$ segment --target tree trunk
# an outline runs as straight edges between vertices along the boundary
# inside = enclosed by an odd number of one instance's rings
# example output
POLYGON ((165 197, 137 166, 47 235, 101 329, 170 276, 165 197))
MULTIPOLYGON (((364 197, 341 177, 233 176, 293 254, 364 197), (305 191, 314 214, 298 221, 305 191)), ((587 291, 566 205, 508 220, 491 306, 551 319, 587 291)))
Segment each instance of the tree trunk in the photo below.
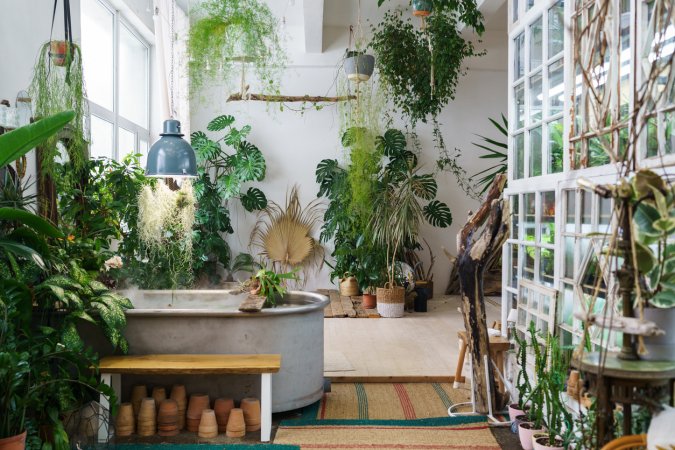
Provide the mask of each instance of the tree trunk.
POLYGON ((490 394, 489 400, 496 410, 501 402, 496 393, 492 363, 490 358, 489 337, 487 328, 483 287, 484 270, 486 265, 496 248, 500 249, 508 234, 508 208, 505 201, 499 199, 507 178, 502 176, 496 178, 488 196, 489 203, 486 201, 477 212, 469 218, 459 235, 460 250, 457 259, 457 263, 461 292, 463 316, 468 338, 468 348, 471 354, 475 407, 477 412, 484 414, 488 412, 488 382, 490 394), (474 240, 474 233, 480 229, 487 219, 487 224, 482 230, 478 238, 474 240), (488 356, 486 365, 485 355, 488 356), (488 381, 485 373, 489 374, 488 381))

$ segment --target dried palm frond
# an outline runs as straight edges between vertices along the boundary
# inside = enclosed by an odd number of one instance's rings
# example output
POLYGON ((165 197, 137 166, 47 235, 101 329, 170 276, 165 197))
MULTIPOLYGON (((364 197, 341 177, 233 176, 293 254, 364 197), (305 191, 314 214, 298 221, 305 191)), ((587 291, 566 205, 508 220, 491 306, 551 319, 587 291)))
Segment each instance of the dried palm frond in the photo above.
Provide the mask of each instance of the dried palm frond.
POLYGON ((322 205, 320 201, 314 200, 304 209, 300 203, 297 185, 293 187, 287 195, 284 207, 270 200, 266 208, 258 213, 258 218, 251 234, 249 247, 258 249, 260 255, 267 259, 275 270, 288 271, 299 267, 303 271, 302 285, 306 279, 308 273, 311 269, 320 270, 323 263, 324 255, 323 246, 313 237, 322 213, 322 205))

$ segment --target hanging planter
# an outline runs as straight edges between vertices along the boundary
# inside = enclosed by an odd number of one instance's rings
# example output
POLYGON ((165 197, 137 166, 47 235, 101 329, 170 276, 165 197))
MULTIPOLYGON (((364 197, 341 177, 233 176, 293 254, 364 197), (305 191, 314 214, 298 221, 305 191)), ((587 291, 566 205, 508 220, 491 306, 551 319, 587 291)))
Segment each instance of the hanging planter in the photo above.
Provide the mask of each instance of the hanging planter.
POLYGON ((368 80, 371 76, 374 70, 374 66, 375 60, 374 56, 358 51, 347 51, 343 66, 348 79, 354 82, 363 82, 368 80))
POLYGON ((67 66, 69 61, 72 61, 73 58, 74 48, 77 45, 67 41, 59 40, 50 41, 50 48, 49 55, 51 59, 53 65, 61 67, 67 66))
POLYGON ((432 13, 433 9, 433 4, 432 0, 413 0, 412 3, 413 11, 413 15, 419 17, 428 17, 432 13))

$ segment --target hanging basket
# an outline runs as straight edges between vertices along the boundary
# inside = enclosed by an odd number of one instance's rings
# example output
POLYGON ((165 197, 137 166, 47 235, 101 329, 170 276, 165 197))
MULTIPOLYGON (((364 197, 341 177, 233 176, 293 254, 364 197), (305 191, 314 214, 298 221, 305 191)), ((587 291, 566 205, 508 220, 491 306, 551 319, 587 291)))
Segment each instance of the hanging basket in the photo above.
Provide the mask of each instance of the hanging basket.
POLYGON ((383 288, 377 288, 377 310, 381 317, 390 318, 398 318, 403 316, 405 303, 405 288, 401 286, 393 286, 387 282, 383 288))
POLYGON ((346 272, 342 278, 341 278, 339 287, 340 295, 345 296, 354 296, 358 295, 359 291, 359 286, 357 281, 355 277, 346 272))
POLYGON ((433 9, 433 4, 432 0, 413 0, 412 3, 413 11, 413 15, 419 17, 428 17, 432 13, 433 9))
POLYGON ((354 82, 360 82, 367 81, 371 76, 374 70, 374 66, 375 60, 374 56, 351 51, 347 52, 347 56, 344 60, 343 66, 348 79, 354 82))

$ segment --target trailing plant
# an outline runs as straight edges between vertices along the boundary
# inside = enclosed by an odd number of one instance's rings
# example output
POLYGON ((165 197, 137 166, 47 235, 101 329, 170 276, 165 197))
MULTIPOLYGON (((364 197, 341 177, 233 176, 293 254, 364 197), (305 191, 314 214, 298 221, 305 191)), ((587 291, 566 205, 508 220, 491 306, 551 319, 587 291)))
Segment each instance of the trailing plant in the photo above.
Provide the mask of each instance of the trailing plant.
POLYGON ((473 1, 460 2, 450 1, 443 7, 434 10, 433 14, 426 18, 425 28, 415 28, 410 17, 404 18, 402 9, 386 11, 382 21, 373 27, 373 37, 370 44, 377 58, 380 78, 396 107, 414 123, 437 117, 445 105, 454 98, 459 77, 464 74, 463 61, 469 57, 482 55, 485 53, 476 51, 472 43, 464 39, 457 28, 461 22, 473 27, 480 35, 482 31, 482 17, 473 1), (467 11, 457 15, 461 7, 467 11))
POLYGON ((147 251, 148 268, 159 277, 148 280, 135 280, 141 288, 151 288, 155 287, 175 289, 181 286, 190 286, 193 280, 192 267, 192 254, 193 244, 192 237, 195 218, 195 201, 191 181, 184 180, 180 190, 172 191, 164 182, 159 181, 155 187, 145 186, 142 190, 138 199, 138 229, 140 241, 147 251))
MULTIPOLYGON (((224 82, 227 86, 242 75, 236 74, 237 62, 241 62, 243 72, 249 63, 264 93, 279 93, 280 74, 286 62, 287 57, 279 39, 279 22, 267 5, 259 0, 205 0, 193 9, 193 17, 197 18, 192 22, 187 44, 188 66, 193 94, 208 80, 224 82)), ((245 86, 241 86, 243 96, 245 86)))
POLYGON ((192 133, 191 138, 198 160, 198 177, 193 184, 198 205, 195 220, 193 253, 195 258, 193 266, 197 277, 206 275, 212 283, 217 283, 220 279, 221 268, 228 268, 231 260, 231 250, 223 235, 233 233, 228 203, 231 198, 238 198, 246 211, 251 212, 265 209, 268 205, 267 198, 261 190, 255 187, 250 187, 243 193, 243 183, 265 180, 266 164, 263 154, 257 147, 246 140, 251 128, 248 124, 239 129, 234 126, 235 118, 229 115, 222 115, 213 119, 207 126, 207 131, 224 133, 220 138, 212 140, 202 131, 192 133), (231 154, 225 151, 224 147, 232 150, 231 154))
POLYGON ((285 285, 288 280, 298 281, 297 268, 287 273, 278 273, 272 270, 265 269, 263 268, 258 271, 254 277, 254 281, 257 285, 255 291, 257 294, 266 298, 265 307, 276 307, 278 298, 279 299, 285 295, 287 291, 285 285))
MULTIPOLYGON (((75 44, 66 46, 68 64, 62 67, 54 64, 50 55, 50 42, 46 42, 40 49, 33 72, 33 78, 29 91, 33 101, 35 116, 39 118, 53 115, 62 111, 72 110, 75 114, 65 131, 66 137, 63 141, 68 158, 76 169, 80 169, 86 161, 88 154, 89 131, 85 125, 88 114, 88 103, 85 98, 86 94, 83 77, 81 51, 79 46, 75 44)), ((55 167, 55 159, 60 155, 56 144, 63 136, 55 134, 44 141, 41 147, 40 171, 39 176, 53 175, 55 167)))
POLYGON ((351 213, 361 217, 367 216, 372 209, 373 197, 375 193, 378 173, 381 169, 380 165, 382 157, 382 146, 376 145, 376 137, 369 129, 362 127, 352 127, 345 131, 342 137, 342 145, 350 151, 349 156, 350 162, 348 172, 348 178, 351 191, 351 198, 350 209, 351 213))
POLYGON ((286 197, 286 204, 282 206, 274 202, 269 202, 268 206, 258 213, 258 219, 252 230, 250 240, 250 247, 257 248, 262 256, 268 260, 274 270, 285 271, 302 268, 304 274, 303 280, 312 268, 320 270, 324 256, 323 246, 312 237, 319 222, 321 211, 321 204, 315 200, 303 208, 300 202, 297 185, 294 185, 286 197))
POLYGON ((502 124, 491 118, 488 118, 495 128, 503 137, 504 141, 492 139, 482 135, 478 135, 482 142, 472 144, 479 148, 487 152, 478 157, 482 159, 496 160, 496 164, 490 167, 472 175, 472 178, 483 176, 476 182, 476 186, 481 189, 479 194, 484 195, 491 185, 495 177, 501 173, 506 173, 507 168, 508 146, 508 122, 505 116, 501 114, 502 124))

